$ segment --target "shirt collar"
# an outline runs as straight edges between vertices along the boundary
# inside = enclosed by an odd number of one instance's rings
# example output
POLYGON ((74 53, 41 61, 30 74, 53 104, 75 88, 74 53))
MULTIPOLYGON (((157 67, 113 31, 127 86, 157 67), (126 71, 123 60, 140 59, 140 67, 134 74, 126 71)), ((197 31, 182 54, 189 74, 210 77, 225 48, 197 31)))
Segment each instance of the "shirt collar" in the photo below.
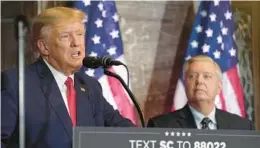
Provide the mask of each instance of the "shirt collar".
MULTIPOLYGON (((60 72, 57 70, 52 66, 44 59, 43 59, 46 64, 52 73, 59 87, 62 88, 65 84, 66 79, 67 81, 68 76, 65 75, 61 72, 60 72)), ((73 74, 68 77, 71 77, 73 81, 73 86, 74 84, 74 74, 73 74)))
POLYGON ((203 119, 203 118, 208 117, 214 124, 218 124, 216 122, 215 112, 216 114, 216 107, 214 107, 210 114, 207 116, 204 115, 197 110, 193 107, 190 105, 188 105, 190 109, 191 113, 192 113, 195 120, 196 121, 200 123, 203 119))

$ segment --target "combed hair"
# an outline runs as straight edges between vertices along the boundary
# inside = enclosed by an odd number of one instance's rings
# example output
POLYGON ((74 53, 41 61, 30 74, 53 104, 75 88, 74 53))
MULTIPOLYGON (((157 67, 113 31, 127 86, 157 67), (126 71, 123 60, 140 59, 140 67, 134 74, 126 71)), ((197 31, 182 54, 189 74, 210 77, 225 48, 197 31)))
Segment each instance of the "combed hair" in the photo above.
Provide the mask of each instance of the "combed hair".
POLYGON ((204 61, 211 62, 215 65, 216 69, 216 72, 220 79, 222 78, 222 71, 218 64, 211 58, 209 56, 203 55, 197 55, 192 57, 184 63, 183 70, 184 78, 185 76, 185 75, 189 67, 193 62, 200 61, 204 61))
POLYGON ((61 21, 67 20, 68 21, 80 22, 84 23, 83 22, 86 17, 85 13, 77 9, 65 7, 54 7, 45 10, 40 14, 33 20, 33 24, 31 30, 31 40, 32 48, 37 48, 36 44, 37 40, 43 38, 45 34, 44 34, 49 27, 52 26, 61 21))

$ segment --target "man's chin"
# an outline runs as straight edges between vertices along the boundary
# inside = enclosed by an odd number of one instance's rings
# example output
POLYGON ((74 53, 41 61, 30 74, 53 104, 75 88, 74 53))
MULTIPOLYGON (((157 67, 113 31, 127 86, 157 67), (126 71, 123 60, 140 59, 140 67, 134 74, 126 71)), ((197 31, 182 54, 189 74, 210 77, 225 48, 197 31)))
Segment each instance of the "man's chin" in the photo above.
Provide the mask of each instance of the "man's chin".
POLYGON ((212 100, 211 100, 204 98, 199 98, 201 99, 197 99, 197 103, 200 104, 206 104, 208 105, 215 102, 212 100))
POLYGON ((75 64, 71 65, 71 67, 75 73, 76 72, 79 71, 82 66, 82 64, 75 64))
POLYGON ((194 99, 199 100, 207 100, 208 98, 206 94, 204 93, 197 93, 194 95, 194 99))
POLYGON ((193 98, 193 101, 196 102, 206 102, 213 101, 209 99, 204 96, 197 96, 193 98))

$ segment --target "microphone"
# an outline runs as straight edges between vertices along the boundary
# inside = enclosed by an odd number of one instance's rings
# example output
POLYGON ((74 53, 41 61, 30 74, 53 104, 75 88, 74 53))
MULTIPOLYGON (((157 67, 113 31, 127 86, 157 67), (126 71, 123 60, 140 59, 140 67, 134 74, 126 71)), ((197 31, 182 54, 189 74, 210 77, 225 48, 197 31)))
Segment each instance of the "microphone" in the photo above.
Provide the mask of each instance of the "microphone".
POLYGON ((119 65, 125 65, 122 62, 115 60, 108 56, 98 57, 94 57, 88 56, 84 58, 83 61, 83 65, 88 68, 94 68, 105 67, 109 67, 114 65, 118 66, 119 65))
POLYGON ((129 95, 129 96, 133 102, 135 107, 136 107, 137 111, 139 115, 142 126, 143 127, 145 127, 145 122, 144 117, 142 113, 142 111, 133 94, 129 88, 128 86, 129 82, 129 72, 127 66, 123 63, 119 61, 117 61, 108 56, 100 57, 94 57, 88 56, 84 58, 82 63, 83 63, 84 66, 88 68, 94 68, 103 67, 104 69, 104 74, 111 76, 119 80, 129 95), (108 71, 108 67, 112 66, 114 65, 123 65, 127 70, 127 78, 128 76, 127 82, 128 80, 127 85, 124 81, 120 76, 115 73, 108 71))

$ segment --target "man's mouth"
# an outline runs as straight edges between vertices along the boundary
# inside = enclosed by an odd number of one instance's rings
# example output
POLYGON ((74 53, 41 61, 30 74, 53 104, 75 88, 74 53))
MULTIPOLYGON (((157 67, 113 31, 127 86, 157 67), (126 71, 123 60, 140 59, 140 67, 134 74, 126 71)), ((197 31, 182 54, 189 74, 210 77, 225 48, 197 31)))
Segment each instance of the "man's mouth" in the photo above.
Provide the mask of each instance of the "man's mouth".
POLYGON ((196 93, 197 91, 201 91, 205 92, 205 90, 203 89, 195 89, 196 93))
POLYGON ((77 51, 73 53, 72 56, 73 57, 79 57, 81 53, 80 51, 77 51))

